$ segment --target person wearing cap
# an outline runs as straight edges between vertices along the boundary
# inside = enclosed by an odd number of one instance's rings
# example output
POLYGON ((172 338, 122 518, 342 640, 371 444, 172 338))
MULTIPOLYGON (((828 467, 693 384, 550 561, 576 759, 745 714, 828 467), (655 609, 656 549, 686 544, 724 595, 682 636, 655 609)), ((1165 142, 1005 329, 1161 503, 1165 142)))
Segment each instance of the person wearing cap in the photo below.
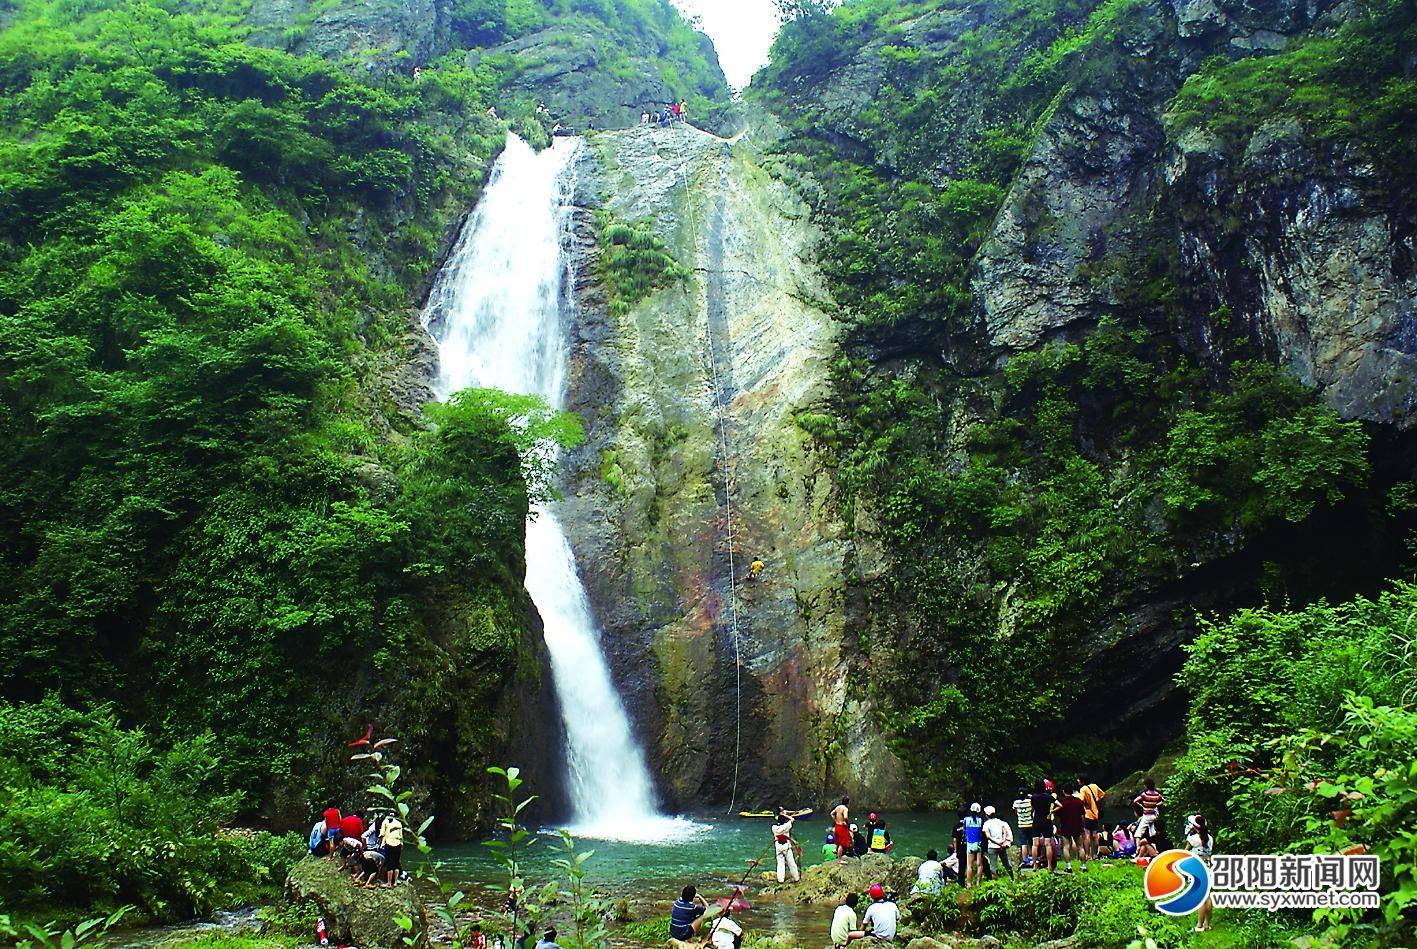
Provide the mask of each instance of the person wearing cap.
POLYGON ((850 826, 850 830, 852 837, 852 855, 859 858, 865 856, 869 849, 866 837, 861 832, 857 824, 853 822, 850 826))
POLYGON ((800 881, 800 874, 794 851, 796 844, 792 836, 795 818, 784 809, 780 807, 777 814, 777 822, 770 827, 774 838, 774 846, 776 857, 776 874, 778 883, 784 883, 789 870, 794 883, 800 881))
POLYGON ((1006 821, 996 816, 996 809, 991 805, 984 807, 985 820, 982 829, 987 846, 987 863, 989 875, 997 878, 1000 862, 1011 877, 1014 873, 1010 858, 1010 851, 1013 844, 1013 830, 1006 821))
POLYGON ((873 883, 869 889, 869 894, 873 902, 864 915, 861 925, 874 939, 885 941, 894 941, 899 920, 900 911, 896 903, 889 897, 880 883, 873 883))
POLYGON ((877 813, 871 812, 868 817, 868 821, 866 825, 866 837, 870 852, 885 854, 892 850, 893 844, 885 820, 879 817, 877 813))
POLYGON ((859 898, 854 892, 848 894, 842 903, 835 909, 830 929, 831 942, 834 947, 843 947, 856 940, 864 938, 866 933, 859 927, 855 910, 859 898))
POLYGON ((966 853, 966 862, 964 878, 964 886, 969 887, 972 879, 974 883, 982 882, 984 865, 983 835, 982 829, 984 821, 981 805, 977 802, 970 804, 969 812, 963 820, 964 838, 966 853))

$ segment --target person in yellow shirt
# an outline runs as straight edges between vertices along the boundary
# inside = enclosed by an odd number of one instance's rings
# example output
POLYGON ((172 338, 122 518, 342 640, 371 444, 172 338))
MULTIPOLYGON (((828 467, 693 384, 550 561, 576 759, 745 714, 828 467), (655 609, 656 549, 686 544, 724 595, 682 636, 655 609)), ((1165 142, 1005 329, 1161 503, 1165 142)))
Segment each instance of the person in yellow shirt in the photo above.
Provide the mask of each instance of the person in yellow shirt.
POLYGON ((751 563, 749 569, 749 579, 756 580, 763 569, 765 565, 760 559, 754 559, 751 563))
POLYGON ((1088 859, 1096 861, 1100 823, 1100 805, 1106 794, 1098 785, 1079 776, 1078 781, 1079 788, 1078 795, 1083 800, 1084 851, 1088 859))

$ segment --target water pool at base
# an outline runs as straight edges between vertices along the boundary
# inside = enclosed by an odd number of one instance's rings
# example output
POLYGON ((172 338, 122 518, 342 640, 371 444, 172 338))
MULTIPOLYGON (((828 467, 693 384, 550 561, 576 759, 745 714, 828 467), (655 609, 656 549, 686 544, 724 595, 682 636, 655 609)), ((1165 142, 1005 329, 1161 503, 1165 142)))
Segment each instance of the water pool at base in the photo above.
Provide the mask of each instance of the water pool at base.
MULTIPOLYGON (((750 932, 788 932, 803 940, 825 939, 832 910, 831 906, 803 906, 762 895, 757 890, 758 873, 775 870, 768 819, 720 818, 703 814, 689 816, 701 829, 691 837, 668 840, 629 841, 576 838, 577 851, 595 851, 586 865, 588 881, 604 893, 631 901, 637 920, 663 916, 684 885, 693 883, 709 901, 727 894, 731 885, 742 877, 752 859, 763 861, 749 876, 749 911, 739 915, 750 932)), ((500 896, 504 882, 503 870, 486 847, 480 843, 438 844, 433 854, 442 864, 445 879, 464 887, 483 905, 492 905, 500 896)), ((885 814, 898 856, 922 856, 930 847, 946 853, 955 816, 936 813, 885 814)), ((553 872, 552 861, 564 852, 555 828, 544 828, 523 862, 525 874, 531 884, 547 880, 553 872)), ((824 862, 821 846, 829 824, 814 817, 798 823, 794 836, 802 844, 804 868, 824 862)))

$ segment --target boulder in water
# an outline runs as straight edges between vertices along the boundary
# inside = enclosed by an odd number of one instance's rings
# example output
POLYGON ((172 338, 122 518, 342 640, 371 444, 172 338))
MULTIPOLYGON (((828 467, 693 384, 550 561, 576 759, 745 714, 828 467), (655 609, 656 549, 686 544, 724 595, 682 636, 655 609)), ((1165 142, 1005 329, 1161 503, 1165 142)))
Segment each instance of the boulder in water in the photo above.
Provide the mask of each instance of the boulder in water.
POLYGON ((895 858, 871 853, 859 858, 849 858, 843 862, 833 861, 806 868, 799 883, 776 884, 775 875, 766 873, 762 889, 802 903, 829 904, 838 902, 848 893, 865 894, 873 883, 879 883, 902 899, 909 893, 916 881, 921 860, 914 857, 895 858))
POLYGON ((307 856, 293 867, 286 881, 286 895, 293 901, 308 901, 316 904, 325 920, 331 943, 357 945, 363 949, 403 949, 405 936, 411 936, 415 947, 429 946, 426 908, 411 883, 403 883, 391 889, 355 887, 351 875, 329 859, 307 856), (412 920, 412 929, 406 932, 396 921, 401 918, 412 920))

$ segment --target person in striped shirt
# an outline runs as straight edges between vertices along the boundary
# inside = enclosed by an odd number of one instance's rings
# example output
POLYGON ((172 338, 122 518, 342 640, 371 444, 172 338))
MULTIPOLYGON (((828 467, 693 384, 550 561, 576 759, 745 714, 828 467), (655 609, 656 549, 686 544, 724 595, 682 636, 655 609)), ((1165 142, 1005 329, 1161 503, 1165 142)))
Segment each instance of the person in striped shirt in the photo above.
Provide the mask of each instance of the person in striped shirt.
POLYGON ((1135 836, 1139 846, 1142 839, 1153 837, 1165 803, 1164 796, 1157 788, 1153 778, 1147 777, 1144 783, 1146 788, 1133 799, 1133 805, 1139 814, 1135 836))
POLYGON ((1029 859, 1034 822, 1034 817, 1029 792, 1026 787, 1020 786, 1017 790, 1017 796, 1012 805, 1016 815, 1019 832, 1020 854, 1020 868, 1022 869, 1029 859))

